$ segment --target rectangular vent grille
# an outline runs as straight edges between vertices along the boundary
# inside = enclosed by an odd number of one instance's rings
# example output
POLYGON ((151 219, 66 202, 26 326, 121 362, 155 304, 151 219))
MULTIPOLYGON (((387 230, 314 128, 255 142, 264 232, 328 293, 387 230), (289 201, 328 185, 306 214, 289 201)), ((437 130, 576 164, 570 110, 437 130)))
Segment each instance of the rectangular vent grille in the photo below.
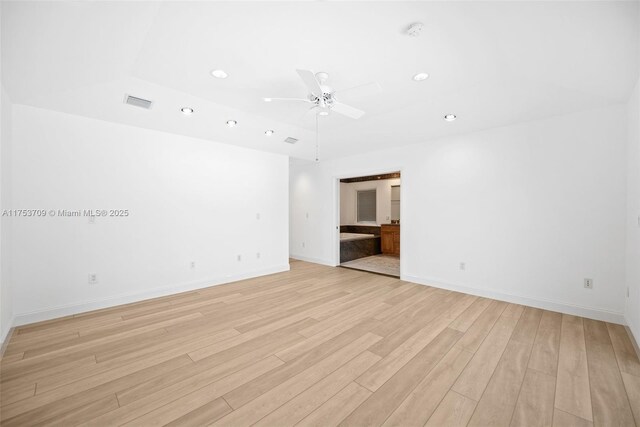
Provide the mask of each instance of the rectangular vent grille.
POLYGON ((299 140, 297 139, 292 137, 288 137, 283 141, 290 144, 294 144, 299 140))
POLYGON ((152 105, 152 101, 136 97, 129 95, 125 95, 125 100, 123 101, 127 104, 138 107, 146 109, 151 109, 152 105))

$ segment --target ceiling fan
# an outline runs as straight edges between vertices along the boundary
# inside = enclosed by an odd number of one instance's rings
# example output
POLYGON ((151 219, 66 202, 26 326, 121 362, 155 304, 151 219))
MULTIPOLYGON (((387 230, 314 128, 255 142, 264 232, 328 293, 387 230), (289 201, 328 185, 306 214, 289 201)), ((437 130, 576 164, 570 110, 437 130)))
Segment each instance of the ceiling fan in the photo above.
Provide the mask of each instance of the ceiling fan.
MULTIPOLYGON (((322 72, 314 73, 309 70, 296 69, 297 73, 303 81, 309 91, 307 98, 264 98, 264 102, 281 101, 291 101, 304 102, 314 104, 311 108, 311 110, 317 109, 319 115, 327 116, 331 111, 344 115, 353 119, 360 119, 366 112, 345 104, 338 101, 335 95, 336 91, 326 84, 329 77, 328 73, 322 72)), ((376 91, 380 89, 378 84, 374 82, 339 91, 341 93, 354 89, 372 89, 376 91)))

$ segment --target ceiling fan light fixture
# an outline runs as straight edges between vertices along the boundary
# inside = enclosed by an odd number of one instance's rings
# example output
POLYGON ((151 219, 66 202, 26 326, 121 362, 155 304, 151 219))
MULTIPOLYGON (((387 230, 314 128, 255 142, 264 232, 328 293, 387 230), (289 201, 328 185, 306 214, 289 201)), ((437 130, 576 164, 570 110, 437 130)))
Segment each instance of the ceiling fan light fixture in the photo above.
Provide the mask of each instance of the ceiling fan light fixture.
POLYGON ((429 74, 427 73, 422 72, 417 74, 416 73, 413 77, 413 80, 416 81, 423 81, 429 78, 429 74))
POLYGON ((226 123, 228 127, 235 127, 237 125, 237 121, 235 120, 228 120, 226 123))
POLYGON ((189 107, 182 107, 180 111, 185 115, 191 115, 194 111, 194 109, 189 107))
POLYGON ((444 116, 444 120, 450 122, 456 120, 457 116, 453 114, 447 114, 444 116))
POLYGON ((275 133, 274 130, 267 130, 264 132, 266 136, 271 136, 275 133))
POLYGON ((213 77, 221 79, 224 79, 228 77, 228 74, 223 70, 219 69, 215 69, 210 72, 210 73, 213 77))

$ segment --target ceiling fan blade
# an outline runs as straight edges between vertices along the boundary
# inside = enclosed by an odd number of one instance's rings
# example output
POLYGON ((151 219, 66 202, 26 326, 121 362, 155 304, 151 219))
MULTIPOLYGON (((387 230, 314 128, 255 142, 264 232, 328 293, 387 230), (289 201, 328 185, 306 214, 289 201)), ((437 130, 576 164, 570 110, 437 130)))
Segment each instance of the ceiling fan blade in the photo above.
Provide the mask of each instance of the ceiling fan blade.
POLYGON ((309 90, 312 94, 318 97, 322 97, 323 91, 314 73, 310 70, 306 70, 296 69, 297 72, 309 90))
POLYGON ((348 95, 349 97, 356 96, 360 96, 368 94, 376 94, 382 91, 380 84, 376 82, 371 82, 359 85, 348 88, 337 90, 335 93, 340 96, 344 95, 348 95))
POLYGON ((354 119, 358 119, 363 116, 365 112, 356 108, 350 106, 339 102, 334 102, 331 107, 331 110, 349 117, 354 119))
POLYGON ((308 102, 306 103, 313 102, 308 99, 300 98, 279 98, 267 97, 262 99, 266 102, 279 101, 297 101, 308 102))

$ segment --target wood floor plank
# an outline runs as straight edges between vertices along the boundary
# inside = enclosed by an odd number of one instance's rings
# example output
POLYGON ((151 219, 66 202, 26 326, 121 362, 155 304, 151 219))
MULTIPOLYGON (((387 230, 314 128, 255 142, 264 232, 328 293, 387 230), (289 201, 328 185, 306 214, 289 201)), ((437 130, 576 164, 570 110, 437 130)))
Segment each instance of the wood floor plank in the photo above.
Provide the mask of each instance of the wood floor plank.
POLYGON ((593 427, 593 421, 586 420, 571 414, 555 408, 553 422, 553 427, 593 427))
POLYGON ((166 424, 167 427, 199 427, 215 421, 232 411, 232 410, 223 398, 218 398, 178 418, 173 421, 166 424))
POLYGON ((42 425, 76 426, 141 425, 201 426, 210 424, 239 427, 255 424, 271 426, 447 426, 579 426, 636 425, 640 417, 640 364, 624 327, 402 281, 395 278, 292 260, 288 271, 18 327, 8 341, 6 354, 0 361, 0 425, 5 426, 42 425))
POLYGON ((532 369, 528 369, 525 376, 518 398, 511 423, 511 427, 548 427, 552 425, 554 409, 555 377, 546 374, 532 369))
MULTIPOLYGON (((66 411, 56 416, 48 418, 43 422, 36 424, 47 425, 55 425, 66 426, 77 425, 88 419, 98 416, 102 414, 118 408, 118 402, 115 393, 85 405, 80 406, 68 411, 66 411)), ((27 417, 25 426, 31 424, 27 417)))
POLYGON ((0 389, 2 392, 0 395, 1 401, 1 405, 3 406, 28 398, 34 396, 36 391, 36 382, 29 382, 27 383, 18 383, 14 385, 10 386, 6 385, 1 385, 0 389))
POLYGON ((433 413, 473 355, 473 354, 456 346, 446 354, 434 368, 417 386, 392 414, 386 419, 384 426, 423 426, 433 413))
POLYGON ((326 402, 360 375, 367 369, 382 358, 368 351, 365 351, 318 382, 257 422, 253 425, 265 427, 274 426, 290 426, 294 425, 303 419, 316 409, 326 402))
POLYGON ((533 345, 541 319, 543 311, 539 309, 530 307, 525 307, 521 317, 512 335, 512 340, 521 342, 526 344, 533 345))
POLYGON ((35 366, 24 367, 15 371, 10 375, 3 374, 1 385, 9 389, 13 386, 20 384, 40 382, 47 380, 51 376, 71 372, 82 369, 87 366, 95 366, 96 362, 95 356, 91 355, 75 360, 72 360, 68 362, 60 361, 60 363, 52 363, 48 366, 35 366))
POLYGON ((640 376, 640 361, 628 334, 624 326, 615 324, 607 323, 607 327, 611 341, 613 346, 620 371, 636 376, 640 376))
POLYGON ((410 362, 405 365, 392 377, 380 387, 361 405, 342 421, 340 425, 347 426, 381 425, 390 416, 448 351, 453 347, 463 333, 447 328, 417 354, 410 362))
POLYGON ((466 426, 472 415, 476 405, 475 401, 453 391, 449 391, 434 413, 424 427, 462 427, 466 426))
POLYGON ((569 315, 562 315, 561 333, 555 399, 555 408, 589 421, 593 421, 589 380, 583 323, 581 318, 569 315))
POLYGON ((450 317, 444 316, 452 306, 459 302, 460 296, 451 292, 445 293, 436 293, 429 300, 429 306, 422 308, 416 307, 405 311, 397 317, 386 319, 374 333, 385 337, 370 350, 381 356, 385 357, 400 347, 408 340, 426 326, 434 321, 437 318, 445 327, 450 321, 450 317))
MULTIPOLYGON (((154 382, 150 386, 136 387, 135 398, 125 392, 124 396, 129 396, 126 404, 121 403, 123 399, 119 397, 121 404, 120 408, 95 419, 87 424, 98 426, 123 424, 170 403, 183 396, 187 395, 195 390, 199 390, 244 369, 252 368, 260 370, 266 367, 265 372, 273 368, 273 359, 255 351, 221 364, 214 364, 207 370, 201 370, 198 375, 185 376, 180 375, 176 378, 171 378, 169 384, 154 382)), ((226 393, 231 389, 225 389, 226 393)))
POLYGON ((317 321, 310 319, 302 313, 300 313, 276 321, 258 328, 228 339, 221 342, 217 342, 207 346, 188 352, 189 357, 194 361, 198 361, 212 356, 225 350, 251 341, 257 338, 266 336, 270 333, 289 326, 294 325, 302 321, 315 324, 317 321))
MULTIPOLYGON (((284 382, 321 361, 329 355, 339 350, 367 333, 372 331, 367 321, 365 321, 349 329, 337 336, 325 342, 321 345, 315 347, 310 351, 288 361, 285 365, 266 374, 229 393, 224 396, 225 400, 229 403, 232 408, 238 408, 265 393, 279 384, 284 382)), ((376 323, 378 322, 370 319, 369 321, 376 323)), ((277 356, 282 352, 279 352, 275 354, 277 356)))
POLYGON ((545 310, 542 314, 533 347, 529 363, 529 368, 537 370, 551 376, 556 376, 558 365, 558 359, 560 344, 562 317, 560 313, 551 312, 545 310))
POLYGON ((486 337, 502 314, 508 304, 500 301, 490 301, 488 306, 476 320, 467 330, 458 344, 459 345, 469 351, 474 352, 478 349, 486 337))
POLYGON ((169 393, 174 394, 178 390, 183 390, 193 385, 192 380, 203 386, 218 379, 230 374, 262 359, 272 355, 279 350, 301 340, 302 337, 294 333, 297 325, 303 325, 307 324, 308 319, 290 326, 256 338, 233 347, 225 349, 213 355, 189 365, 176 370, 160 378, 153 378, 145 382, 141 382, 118 393, 118 399, 122 405, 127 405, 139 399, 148 399, 148 396, 154 394, 158 396, 169 393))
POLYGON ((380 323, 380 321, 369 319, 354 318, 339 323, 330 327, 319 333, 315 334, 292 346, 277 353, 278 357, 285 361, 290 361, 306 353, 332 339, 353 328, 357 325, 364 325, 368 332, 373 332, 380 323))
POLYGON ((420 330, 408 339, 374 366, 358 378, 356 382, 372 391, 376 391, 378 389, 430 343, 446 328, 449 322, 447 319, 437 319, 420 330))
POLYGON ((465 368, 456 382, 451 389, 475 401, 479 401, 497 366, 507 345, 519 318, 510 316, 500 316, 500 317, 478 349, 474 356, 465 368))
POLYGON ((367 304, 362 307, 360 306, 356 306, 349 310, 326 319, 300 331, 300 333, 306 337, 310 337, 316 334, 321 333, 335 324, 339 324, 345 322, 354 322, 364 318, 371 317, 389 307, 389 305, 382 302, 371 304, 367 304))
POLYGON ((606 324, 600 321, 585 319, 584 323, 585 337, 591 395, 593 408, 593 421, 596 426, 605 425, 632 426, 635 422, 611 341, 606 324))
POLYGON ((510 424, 520 390, 526 371, 531 348, 531 344, 524 343, 511 338, 486 388, 479 401, 468 425, 474 427, 489 426, 509 426, 510 424))
POLYGON ((324 427, 337 425, 367 399, 373 393, 356 383, 352 382, 306 417, 297 424, 297 426, 312 427, 324 427))
POLYGON ((622 376, 625 387, 631 406, 634 417, 635 418, 636 426, 640 426, 640 377, 626 373, 627 372, 621 372, 622 376))
POLYGON ((19 361, 23 359, 24 354, 22 351, 21 353, 17 353, 10 355, 3 355, 0 359, 0 373, 2 370, 2 366, 7 367, 5 366, 9 366, 13 363, 19 361))
POLYGON ((231 425, 251 425, 316 383, 367 349, 382 338, 371 333, 367 333, 360 338, 329 356, 317 364, 273 388, 268 392, 255 399, 219 420, 214 425, 226 426, 231 425))
POLYGON ((194 390, 187 394, 180 397, 176 394, 173 395, 176 399, 148 412, 143 415, 128 422, 122 425, 137 426, 164 425, 186 415, 215 400, 221 398, 223 394, 285 363, 273 355, 254 364, 199 389, 193 387, 194 390))
POLYGON ((477 319, 491 303, 491 299, 482 298, 478 298, 475 302, 462 313, 451 323, 450 327, 454 329, 458 330, 462 332, 466 332, 469 328, 477 319))
POLYGON ((22 400, 2 408, 1 415, 3 424, 10 425, 22 425, 35 423, 59 416, 86 405, 90 405, 99 400, 114 393, 127 385, 165 374, 179 367, 193 362, 185 355, 177 358, 159 363, 155 360, 148 361, 135 373, 117 378, 104 377, 99 380, 91 379, 91 385, 98 384, 91 388, 87 388, 88 384, 72 384, 41 394, 37 394, 31 398, 22 400))
POLYGON ((425 306, 424 301, 430 297, 430 296, 438 291, 436 288, 428 287, 423 287, 423 289, 416 288, 417 294, 411 296, 411 298, 406 298, 403 300, 394 304, 385 299, 384 301, 392 306, 374 317, 379 320, 384 320, 390 317, 398 315, 412 307, 418 305, 423 307, 425 306))

